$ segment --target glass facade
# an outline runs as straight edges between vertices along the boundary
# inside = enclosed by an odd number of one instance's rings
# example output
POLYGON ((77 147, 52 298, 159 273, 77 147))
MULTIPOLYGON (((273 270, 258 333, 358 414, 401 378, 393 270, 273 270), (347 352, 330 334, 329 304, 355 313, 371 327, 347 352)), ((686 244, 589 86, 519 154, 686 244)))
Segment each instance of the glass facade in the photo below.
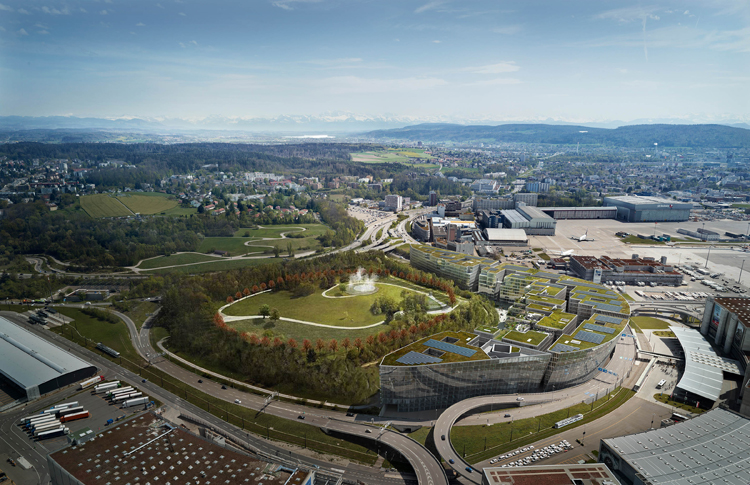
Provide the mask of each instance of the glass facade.
POLYGON ((432 409, 445 408, 465 399, 482 395, 536 392, 541 390, 540 386, 550 359, 550 354, 540 353, 536 355, 521 355, 499 359, 439 364, 407 366, 393 366, 381 365, 380 370, 381 392, 381 405, 394 405, 400 413, 432 409))
POLYGON ((605 366, 619 339, 615 338, 603 344, 589 349, 572 352, 553 352, 548 370, 545 376, 544 383, 545 391, 551 388, 560 389, 578 385, 591 379, 598 372, 597 368, 605 366))

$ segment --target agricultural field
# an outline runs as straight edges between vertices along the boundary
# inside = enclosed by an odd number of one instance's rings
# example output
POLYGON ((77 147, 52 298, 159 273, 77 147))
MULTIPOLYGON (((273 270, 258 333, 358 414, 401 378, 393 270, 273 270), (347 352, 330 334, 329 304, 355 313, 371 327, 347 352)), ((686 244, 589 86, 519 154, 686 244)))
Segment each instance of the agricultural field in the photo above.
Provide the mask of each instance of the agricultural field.
POLYGON ((84 196, 80 198, 80 206, 91 218, 117 217, 130 216, 134 213, 115 197, 104 194, 97 194, 84 196))
POLYGON ((118 196, 118 199, 134 213, 138 213, 144 215, 148 215, 160 213, 177 207, 179 203, 175 198, 168 198, 167 194, 155 193, 143 193, 133 194, 118 196))
MULTIPOLYGON (((368 163, 413 163, 408 160, 416 158, 421 160, 428 161, 433 158, 431 155, 425 154, 423 149, 389 149, 385 150, 351 153, 352 161, 368 163)), ((436 167, 436 164, 418 164, 425 167, 436 167)))

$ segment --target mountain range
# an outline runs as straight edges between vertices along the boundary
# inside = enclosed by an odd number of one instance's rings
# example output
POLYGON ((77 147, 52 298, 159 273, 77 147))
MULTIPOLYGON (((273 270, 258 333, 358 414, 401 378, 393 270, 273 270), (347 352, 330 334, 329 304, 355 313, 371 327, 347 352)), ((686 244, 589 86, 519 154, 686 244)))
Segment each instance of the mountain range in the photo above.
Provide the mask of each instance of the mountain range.
POLYGON ((494 126, 484 125, 468 125, 428 123, 396 129, 372 131, 364 134, 374 140, 387 141, 407 141, 473 143, 492 143, 515 142, 521 143, 602 145, 650 148, 656 147, 735 148, 750 148, 750 129, 714 124, 687 125, 657 124, 623 126, 612 129, 571 125, 527 124, 506 124, 494 126))
POLYGON ((142 133, 164 133, 168 131, 179 132, 210 130, 226 130, 242 132, 276 132, 359 133, 374 130, 384 130, 401 128, 422 123, 450 123, 460 126, 480 126, 505 124, 538 124, 568 126, 584 125, 593 128, 616 128, 629 125, 660 124, 672 124, 681 125, 711 122, 739 128, 750 128, 747 120, 732 118, 713 119, 705 116, 670 119, 640 119, 627 122, 614 120, 591 122, 575 122, 562 119, 543 118, 523 120, 461 119, 449 116, 439 116, 435 117, 387 115, 372 116, 345 112, 332 112, 319 115, 284 115, 273 117, 236 117, 212 116, 200 119, 129 117, 107 118, 63 116, 30 117, 26 116, 0 116, 0 131, 9 132, 29 130, 100 130, 142 133))

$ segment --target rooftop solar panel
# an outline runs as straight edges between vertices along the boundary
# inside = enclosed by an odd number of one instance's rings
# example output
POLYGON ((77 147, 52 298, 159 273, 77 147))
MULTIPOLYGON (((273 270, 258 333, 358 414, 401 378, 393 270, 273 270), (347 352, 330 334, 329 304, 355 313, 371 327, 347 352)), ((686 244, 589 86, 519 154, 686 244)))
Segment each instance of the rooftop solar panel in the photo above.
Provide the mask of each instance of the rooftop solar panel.
POLYGON ((425 346, 436 348, 444 351, 454 353, 465 357, 469 357, 473 356, 477 351, 440 341, 431 339, 424 343, 425 346))
POLYGON ((558 343, 549 349, 554 352, 571 352, 580 350, 578 347, 570 346, 563 344, 558 343))
POLYGON ((434 357, 424 354, 412 351, 410 351, 395 361, 402 364, 411 365, 419 364, 436 363, 442 362, 442 359, 434 357))
POLYGON ((596 321, 602 321, 608 323, 616 324, 620 325, 623 319, 621 318, 613 317, 605 315, 596 314, 595 317, 594 315, 596 321))
POLYGON ((595 344, 600 344, 604 340, 605 336, 591 332, 586 331, 582 330, 577 332, 575 336, 576 339, 584 341, 595 344))
POLYGON ((584 324, 584 328, 594 331, 601 332, 609 334, 613 334, 616 330, 615 329, 599 325, 593 324, 584 324))

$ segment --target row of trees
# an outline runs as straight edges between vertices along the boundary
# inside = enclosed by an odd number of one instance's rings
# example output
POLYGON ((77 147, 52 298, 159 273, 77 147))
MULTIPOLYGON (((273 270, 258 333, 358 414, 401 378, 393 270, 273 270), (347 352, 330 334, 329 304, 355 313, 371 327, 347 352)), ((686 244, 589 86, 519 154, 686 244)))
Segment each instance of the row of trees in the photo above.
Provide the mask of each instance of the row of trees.
MULTIPOLYGON (((391 351, 430 334, 446 330, 474 329, 477 325, 497 324, 497 315, 491 303, 483 297, 469 294, 469 300, 448 314, 436 316, 425 314, 426 303, 418 298, 402 300, 400 307, 409 318, 394 318, 384 330, 368 337, 333 340, 294 339, 272 329, 261 333, 240 333, 224 323, 215 310, 225 302, 269 288, 291 290, 306 285, 316 287, 333 282, 332 286, 360 266, 368 268, 368 272, 407 278, 429 287, 452 289, 453 283, 422 272, 377 254, 345 252, 313 260, 300 260, 192 277, 169 276, 164 278, 163 307, 157 323, 169 328, 171 345, 177 350, 219 363, 224 367, 246 375, 249 381, 265 386, 297 389, 301 393, 323 397, 334 395, 349 402, 364 401, 376 391, 378 383, 377 369, 363 364, 375 361, 391 351)), ((269 308, 269 318, 274 310, 269 308)))

